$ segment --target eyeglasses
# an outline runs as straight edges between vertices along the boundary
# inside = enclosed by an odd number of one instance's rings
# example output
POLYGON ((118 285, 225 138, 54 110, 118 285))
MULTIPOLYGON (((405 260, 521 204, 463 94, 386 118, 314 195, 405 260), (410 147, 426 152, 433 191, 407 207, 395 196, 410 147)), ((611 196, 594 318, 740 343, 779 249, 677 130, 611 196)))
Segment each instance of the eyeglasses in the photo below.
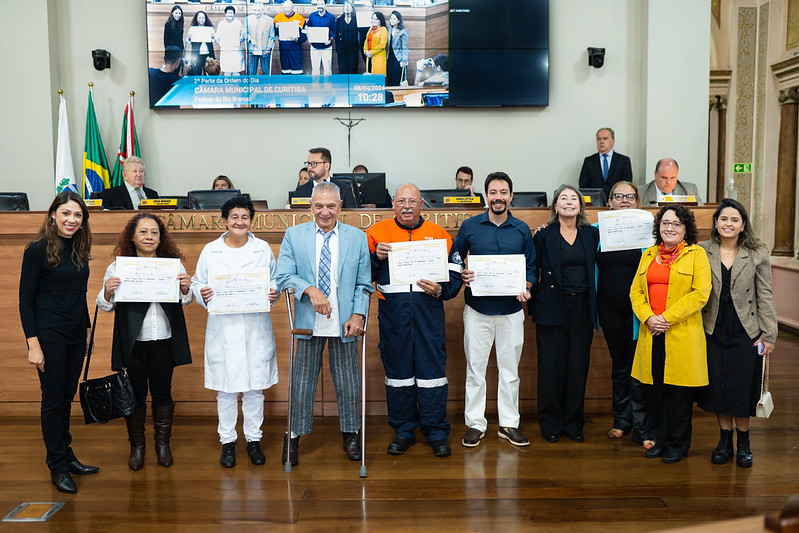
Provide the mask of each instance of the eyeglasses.
POLYGON ((626 199, 630 201, 638 200, 637 199, 637 195, 632 193, 630 194, 614 193, 612 196, 613 200, 620 201, 626 199))
POLYGON ((314 168, 314 169, 319 165, 325 163, 325 161, 307 161, 303 164, 308 168, 314 168))
POLYGON ((670 227, 676 230, 678 230, 682 228, 683 224, 679 221, 672 221, 662 220, 660 223, 661 227, 665 228, 670 227))
POLYGON ((411 207, 413 207, 422 201, 419 199, 414 198, 406 199, 396 199, 395 197, 394 202, 398 205, 403 206, 407 205, 411 207))

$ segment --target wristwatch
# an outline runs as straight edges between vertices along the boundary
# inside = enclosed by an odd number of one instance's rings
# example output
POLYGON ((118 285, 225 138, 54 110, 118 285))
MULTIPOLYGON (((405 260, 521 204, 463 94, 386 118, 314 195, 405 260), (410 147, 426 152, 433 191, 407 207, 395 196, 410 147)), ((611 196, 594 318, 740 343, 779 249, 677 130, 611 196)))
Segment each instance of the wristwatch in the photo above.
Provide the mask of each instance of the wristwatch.
POLYGON ((439 289, 434 295, 435 298, 440 298, 443 290, 443 286, 439 285, 439 289))

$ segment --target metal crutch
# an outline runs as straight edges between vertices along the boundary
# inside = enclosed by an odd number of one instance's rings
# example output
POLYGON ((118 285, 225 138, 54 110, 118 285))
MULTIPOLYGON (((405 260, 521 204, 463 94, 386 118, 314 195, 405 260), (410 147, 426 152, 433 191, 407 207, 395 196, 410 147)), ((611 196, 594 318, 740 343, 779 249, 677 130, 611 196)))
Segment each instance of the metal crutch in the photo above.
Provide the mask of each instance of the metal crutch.
POLYGON ((368 297, 366 314, 364 319, 363 332, 361 336, 361 350, 362 354, 361 363, 361 455, 360 478, 367 478, 367 469, 365 463, 365 432, 366 410, 366 335, 370 306, 370 294, 366 293, 368 297))
POLYGON ((287 451, 286 462, 284 466, 284 472, 292 472, 292 467, 290 459, 291 437, 292 387, 293 370, 295 347, 295 336, 300 335, 312 335, 312 330, 308 329, 295 329, 294 324, 292 304, 293 295, 295 291, 295 287, 287 287, 284 291, 286 295, 286 304, 288 315, 290 338, 289 353, 288 390, 287 427, 286 439, 287 451))

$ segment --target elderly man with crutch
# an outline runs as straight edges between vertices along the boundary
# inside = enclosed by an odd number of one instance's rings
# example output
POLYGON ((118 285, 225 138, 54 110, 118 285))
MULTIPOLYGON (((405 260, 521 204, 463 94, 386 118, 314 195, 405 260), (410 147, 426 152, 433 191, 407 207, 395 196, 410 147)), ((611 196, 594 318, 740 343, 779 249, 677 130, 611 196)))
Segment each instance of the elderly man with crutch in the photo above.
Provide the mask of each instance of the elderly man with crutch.
POLYGON ((344 450, 349 460, 361 461, 362 453, 358 435, 361 425, 358 407, 360 384, 356 339, 362 334, 372 288, 370 258, 365 234, 360 229, 338 222, 342 202, 338 186, 331 183, 320 183, 314 189, 311 199, 311 211, 315 220, 292 227, 287 230, 279 252, 276 277, 279 290, 294 289, 295 301, 293 326, 297 337, 297 353, 292 365, 290 410, 291 434, 284 437, 282 464, 298 465, 298 437, 311 433, 313 406, 324 346, 328 344, 329 366, 336 393, 344 450))

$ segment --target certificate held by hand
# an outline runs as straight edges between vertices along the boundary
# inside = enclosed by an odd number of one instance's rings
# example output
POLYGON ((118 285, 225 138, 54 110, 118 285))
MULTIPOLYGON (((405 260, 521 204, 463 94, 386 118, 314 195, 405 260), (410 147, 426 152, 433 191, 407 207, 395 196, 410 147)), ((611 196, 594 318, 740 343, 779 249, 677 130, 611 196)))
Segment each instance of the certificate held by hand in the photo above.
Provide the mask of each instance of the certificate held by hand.
POLYGON ((625 250, 646 248, 654 245, 653 227, 654 219, 653 214, 645 210, 633 209, 623 209, 610 211, 598 212, 598 222, 600 235, 601 251, 604 252, 625 250))
POLYGON ((390 284, 414 284, 419 280, 424 279, 436 282, 444 282, 449 281, 448 268, 448 258, 447 241, 443 239, 427 240, 391 243, 391 250, 388 254, 390 284))
POLYGON ((508 254, 506 255, 469 255, 468 262, 468 268, 475 272, 475 279, 469 285, 473 296, 517 296, 526 290, 526 257, 522 254, 508 254))
POLYGON ((209 314, 231 314, 269 312, 270 306, 268 301, 269 283, 269 277, 267 272, 239 272, 233 273, 217 274, 210 276, 208 284, 214 291, 213 295, 207 306, 209 314))
POLYGON ((289 41, 293 39, 298 39, 300 35, 299 32, 300 28, 297 21, 289 21, 287 22, 281 22, 277 23, 278 28, 279 40, 284 41, 289 41))
POLYGON ((178 301, 180 293, 178 277, 180 270, 180 263, 178 258, 121 257, 116 257, 115 266, 115 274, 121 279, 121 283, 115 291, 115 302, 158 302, 169 303, 178 301))

